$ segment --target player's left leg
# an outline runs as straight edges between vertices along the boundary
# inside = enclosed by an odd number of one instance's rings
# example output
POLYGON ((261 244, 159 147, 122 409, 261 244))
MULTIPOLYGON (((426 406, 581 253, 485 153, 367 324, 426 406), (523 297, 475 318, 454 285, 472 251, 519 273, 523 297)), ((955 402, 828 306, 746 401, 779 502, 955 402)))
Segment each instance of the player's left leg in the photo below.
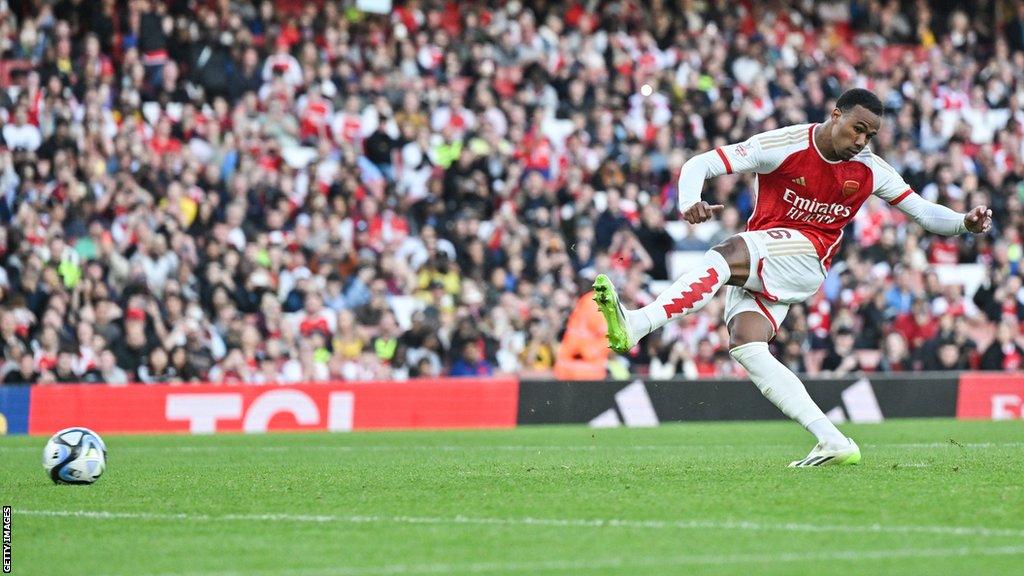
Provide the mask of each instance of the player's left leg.
MULTIPOLYGON (((778 309, 785 305, 774 304, 770 307, 761 301, 758 312, 748 310, 735 313, 729 322, 730 342, 730 354, 745 368, 753 382, 767 399, 777 406, 784 414, 801 424, 817 438, 818 443, 806 458, 791 463, 790 467, 806 467, 858 463, 861 457, 859 449, 852 439, 845 437, 825 415, 810 397, 799 378, 771 354, 767 344, 775 335, 775 324, 767 318, 773 308, 778 309)), ((733 311, 742 306, 738 299, 757 298, 743 290, 730 289, 736 291, 730 295, 733 311)))
POLYGON ((835 427, 812 400, 798 377, 771 355, 768 346, 788 312, 791 304, 804 301, 816 292, 824 280, 824 272, 813 244, 800 232, 786 228, 742 233, 741 237, 746 241, 751 255, 751 272, 742 288, 728 287, 725 318, 729 328, 731 355, 748 370, 752 380, 762 393, 788 416, 807 428, 818 440, 818 445, 806 459, 792 463, 795 467, 855 463, 860 459, 859 449, 835 427))
POLYGON ((610 347, 620 353, 628 352, 640 339, 675 319, 695 313, 703 308, 725 284, 741 286, 748 280, 751 259, 748 243, 738 234, 730 238, 705 253, 699 266, 679 277, 651 303, 637 310, 627 310, 622 304, 610 279, 604 274, 598 275, 594 283, 595 299, 609 329, 607 334, 610 347))

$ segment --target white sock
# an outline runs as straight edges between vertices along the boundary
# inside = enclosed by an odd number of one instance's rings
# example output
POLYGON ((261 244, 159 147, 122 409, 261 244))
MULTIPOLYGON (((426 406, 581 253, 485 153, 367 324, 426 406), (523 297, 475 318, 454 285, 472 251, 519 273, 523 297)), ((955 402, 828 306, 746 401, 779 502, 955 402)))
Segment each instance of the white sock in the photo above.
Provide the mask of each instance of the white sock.
POLYGON ((770 353, 767 342, 753 342, 730 349, 730 354, 746 369, 754 383, 766 398, 776 405, 782 412, 805 427, 826 447, 840 447, 848 444, 846 438, 824 414, 818 406, 813 402, 799 378, 770 353))
POLYGON ((806 427, 818 440, 822 444, 829 447, 845 447, 848 443, 847 439, 827 417, 822 417, 807 424, 806 427))
POLYGON ((627 312, 630 327, 637 340, 663 326, 673 320, 696 312, 704 307, 731 277, 731 271, 724 257, 716 250, 710 250, 705 253, 702 263, 693 270, 681 276, 667 289, 658 296, 652 303, 637 310, 627 312))

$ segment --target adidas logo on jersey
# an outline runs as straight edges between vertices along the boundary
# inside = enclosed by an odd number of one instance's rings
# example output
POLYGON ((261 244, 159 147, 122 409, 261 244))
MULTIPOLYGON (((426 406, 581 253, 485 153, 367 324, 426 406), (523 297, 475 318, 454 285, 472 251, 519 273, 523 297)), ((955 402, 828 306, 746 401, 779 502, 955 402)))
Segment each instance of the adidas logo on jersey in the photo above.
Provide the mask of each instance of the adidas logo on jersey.
POLYGON ((793 178, 792 182, 800 186, 806 186, 805 179, 804 177, 799 177, 794 179, 793 178))

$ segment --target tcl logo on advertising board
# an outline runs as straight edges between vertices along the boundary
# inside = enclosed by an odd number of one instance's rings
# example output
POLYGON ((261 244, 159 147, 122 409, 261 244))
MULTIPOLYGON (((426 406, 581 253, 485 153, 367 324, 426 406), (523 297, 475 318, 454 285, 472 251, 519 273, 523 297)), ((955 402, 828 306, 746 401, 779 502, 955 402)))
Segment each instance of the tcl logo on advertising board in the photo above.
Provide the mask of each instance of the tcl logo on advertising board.
POLYGON ((957 406, 957 417, 961 419, 984 419, 1003 420, 1024 418, 1024 375, 996 374, 965 374, 961 376, 957 406))
POLYGON ((273 430, 348 430, 446 428, 511 428, 516 422, 518 383, 515 379, 448 379, 436 381, 385 382, 301 385, 274 387, 250 386, 173 386, 167 385, 114 387, 89 385, 41 386, 33 389, 28 430, 30 434, 45 434, 69 426, 86 426, 100 433, 137 432, 261 432, 273 430))
POLYGON ((249 434, 268 431, 272 419, 281 416, 280 426, 289 426, 284 421, 287 416, 293 420, 296 428, 309 427, 325 428, 331 431, 349 431, 353 429, 354 392, 330 392, 327 396, 326 416, 322 419, 320 408, 310 395, 296 389, 280 389, 264 392, 251 401, 243 413, 243 393, 174 393, 166 395, 165 414, 167 421, 187 421, 191 433, 212 433, 217 431, 218 422, 222 422, 222 429, 226 429, 228 422, 241 421, 241 430, 249 434))

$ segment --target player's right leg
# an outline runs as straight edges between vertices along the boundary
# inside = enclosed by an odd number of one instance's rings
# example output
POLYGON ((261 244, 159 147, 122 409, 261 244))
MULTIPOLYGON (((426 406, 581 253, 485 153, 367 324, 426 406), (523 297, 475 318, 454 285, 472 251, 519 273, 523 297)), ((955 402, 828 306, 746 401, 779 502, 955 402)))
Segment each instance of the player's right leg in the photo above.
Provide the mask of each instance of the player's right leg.
POLYGON ((593 285, 595 294, 594 299, 607 323, 609 346, 617 352, 626 353, 642 338, 673 320, 696 312, 703 308, 726 283, 742 286, 747 280, 751 261, 746 242, 737 235, 704 253, 701 264, 679 278, 650 304, 637 310, 627 310, 622 304, 610 279, 604 273, 597 276, 593 285))

